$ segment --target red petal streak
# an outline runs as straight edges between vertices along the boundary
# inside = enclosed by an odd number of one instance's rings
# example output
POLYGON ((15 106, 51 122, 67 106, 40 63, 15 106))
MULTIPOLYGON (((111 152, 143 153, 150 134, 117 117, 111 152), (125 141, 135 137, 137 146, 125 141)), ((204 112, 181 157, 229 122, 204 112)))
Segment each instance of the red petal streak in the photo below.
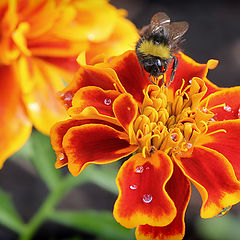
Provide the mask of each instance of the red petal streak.
POLYGON ((240 201, 240 184, 237 180, 233 169, 231 165, 225 157, 219 153, 215 151, 205 147, 195 147, 192 154, 191 158, 187 158, 175 159, 185 174, 190 179, 200 192, 202 198, 201 217, 204 218, 208 218, 213 217, 220 213, 222 209, 237 203, 240 201))
POLYGON ((220 121, 232 119, 239 119, 240 111, 240 87, 235 87, 226 89, 223 90, 215 93, 211 95, 201 103, 203 107, 206 105, 206 101, 209 101, 207 106, 208 110, 217 105, 225 103, 226 107, 219 107, 212 110, 211 111, 216 114, 215 115, 213 119, 213 120, 218 121, 220 121))
POLYGON ((89 87, 85 87, 80 89, 74 96, 72 103, 72 106, 78 110, 80 112, 87 107, 91 106, 97 109, 97 111, 101 114, 103 114, 109 116, 114 117, 112 107, 114 100, 121 94, 115 90, 111 90, 105 91, 98 87, 90 86, 89 87))
POLYGON ((84 65, 86 66, 81 66, 80 70, 78 72, 75 76, 74 80, 62 91, 59 94, 62 101, 64 105, 68 108, 72 106, 72 99, 74 95, 80 88, 88 86, 94 86, 102 88, 104 90, 115 90, 115 89, 114 85, 117 81, 114 76, 115 76, 112 69, 105 69, 94 66, 88 66, 84 65))
POLYGON ((200 140, 199 138, 199 143, 204 146, 217 151, 225 156, 232 165, 234 169, 237 178, 240 180, 240 166, 239 162, 240 150, 239 144, 240 136, 240 120, 231 120, 233 121, 216 122, 212 123, 208 128, 208 132, 206 133, 211 133, 219 130, 222 129, 226 130, 226 133, 222 132, 217 132, 213 134, 208 136, 209 135, 202 136, 200 140))
POLYGON ((176 210, 174 204, 168 195, 165 189, 165 186, 171 176, 173 170, 173 166, 170 158, 164 152, 155 152, 150 158, 143 158, 142 154, 139 153, 133 156, 123 164, 118 173, 117 180, 116 180, 119 191, 119 196, 115 204, 113 213, 116 220, 122 225, 127 228, 133 228, 139 225, 143 225, 148 224, 152 226, 164 226, 170 223, 176 215, 176 210))
POLYGON ((116 117, 121 124, 126 130, 129 134, 129 127, 132 127, 132 124, 135 119, 137 115, 138 110, 138 106, 136 102, 130 94, 122 94, 116 99, 113 105, 113 110, 116 117))
MULTIPOLYGON (((169 88, 173 90, 173 93, 178 89, 181 87, 183 78, 185 82, 184 88, 188 85, 190 84, 190 80, 194 77, 198 77, 203 79, 205 83, 208 88, 208 90, 205 96, 205 97, 211 93, 220 90, 219 88, 208 80, 206 78, 207 72, 208 74, 208 69, 213 69, 217 66, 217 61, 215 60, 209 60, 207 64, 200 64, 194 61, 194 60, 187 56, 182 53, 178 54, 176 54, 178 61, 178 65, 174 79, 169 88)), ((172 70, 172 66, 173 60, 171 64, 170 64, 166 73, 166 79, 168 83, 169 81, 172 70)))
POLYGON ((186 209, 190 198, 190 184, 187 178, 183 174, 177 165, 174 165, 174 171, 172 176, 166 185, 166 190, 171 198, 174 202, 177 209, 177 214, 173 221, 169 225, 162 227, 154 227, 147 225, 142 225, 136 228, 136 240, 144 240, 148 239, 157 240, 172 240, 183 239, 185 232, 185 223, 184 221, 186 209))
POLYGON ((62 145, 63 138, 67 131, 73 127, 80 126, 93 123, 94 124, 102 124, 107 125, 119 131, 123 131, 124 130, 120 127, 110 123, 100 120, 91 119, 91 120, 88 119, 84 120, 80 120, 68 119, 68 120, 57 122, 51 129, 51 134, 50 132, 52 146, 56 153, 57 157, 57 159, 55 165, 56 168, 60 168, 68 163, 68 160, 62 145))
POLYGON ((117 74, 118 77, 123 87, 125 88, 126 92, 130 93, 134 98, 137 102, 142 102, 144 97, 143 93, 143 89, 144 89, 151 83, 148 78, 148 74, 147 76, 144 71, 142 71, 139 63, 137 59, 136 55, 134 51, 128 51, 118 57, 114 58, 113 58, 111 62, 109 63, 109 67, 113 68, 117 74))
POLYGON ((92 163, 99 164, 103 164, 115 161, 123 157, 128 155, 136 150, 138 146, 133 146, 129 144, 128 140, 128 136, 124 133, 120 132, 109 126, 100 124, 86 124, 81 126, 73 127, 67 132, 63 139, 63 147, 68 158, 68 164, 69 170, 73 176, 77 176, 82 170, 92 163))

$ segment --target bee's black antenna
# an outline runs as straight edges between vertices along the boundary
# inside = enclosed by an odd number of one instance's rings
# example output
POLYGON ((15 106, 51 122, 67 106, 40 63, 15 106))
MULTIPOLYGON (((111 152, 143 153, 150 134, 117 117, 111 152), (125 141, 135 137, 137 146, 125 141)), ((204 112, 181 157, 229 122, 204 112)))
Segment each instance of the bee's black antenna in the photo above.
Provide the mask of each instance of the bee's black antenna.
POLYGON ((173 65, 170 79, 168 85, 165 87, 169 87, 172 82, 173 82, 175 74, 178 64, 178 60, 177 60, 176 56, 173 56, 173 65))
POLYGON ((155 85, 157 84, 151 80, 151 73, 149 76, 149 80, 155 85))

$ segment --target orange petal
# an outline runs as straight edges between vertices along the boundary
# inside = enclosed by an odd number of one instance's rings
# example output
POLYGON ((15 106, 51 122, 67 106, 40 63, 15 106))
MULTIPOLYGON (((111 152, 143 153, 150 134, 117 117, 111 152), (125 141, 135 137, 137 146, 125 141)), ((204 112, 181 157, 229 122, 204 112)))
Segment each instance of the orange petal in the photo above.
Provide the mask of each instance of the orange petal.
POLYGON ((128 137, 125 133, 118 131, 111 127, 106 125, 98 124, 86 124, 84 125, 70 128, 65 135, 63 139, 63 147, 67 157, 68 157, 68 167, 73 176, 76 176, 85 168, 91 163, 100 164, 110 163, 130 154, 136 150, 138 146, 130 146, 128 137))
POLYGON ((235 175, 234 171, 231 165, 225 157, 221 154, 214 150, 204 147, 195 147, 192 154, 191 158, 181 158, 175 159, 178 164, 184 173, 193 183, 199 191, 201 195, 202 199, 201 216, 203 218, 208 218, 213 217, 217 215, 225 208, 234 205, 240 201, 240 184, 237 179, 235 175))
POLYGON ((162 227, 155 227, 148 225, 142 225, 136 228, 136 240, 144 240, 148 239, 157 240, 179 240, 183 239, 185 232, 185 223, 184 219, 187 206, 190 199, 190 184, 187 178, 183 174, 179 168, 175 163, 174 166, 174 171, 172 176, 166 185, 166 190, 170 197, 174 202, 177 210, 177 214, 173 221, 169 225, 162 227))
POLYGON ((84 87, 79 90, 76 93, 73 98, 72 103, 72 107, 75 108, 75 112, 76 114, 76 109, 80 112, 86 108, 87 107, 91 106, 97 109, 97 111, 101 114, 109 116, 114 117, 113 108, 113 103, 118 96, 121 94, 115 90, 111 90, 105 91, 98 87, 90 86, 88 87, 84 87))
POLYGON ((202 145, 211 149, 213 149, 224 155, 226 157, 233 167, 237 178, 240 180, 240 166, 239 162, 240 150, 239 144, 240 130, 240 120, 233 120, 229 121, 213 122, 210 126, 209 124, 207 135, 203 135, 199 140, 199 145, 202 145), (223 128, 226 132, 227 133, 221 132, 223 131, 217 132, 215 131, 222 130, 223 128), (210 134, 213 133, 215 134, 210 134))
POLYGON ((138 106, 136 102, 130 94, 122 94, 114 101, 113 106, 113 110, 116 117, 121 124, 128 133, 129 133, 129 128, 131 124, 132 127, 132 124, 136 117, 138 112, 138 106))
POLYGON ((148 76, 146 72, 141 70, 140 64, 138 62, 136 55, 134 51, 128 51, 123 54, 119 56, 112 59, 108 66, 114 69, 123 87, 125 88, 126 92, 130 93, 134 98, 137 102, 141 103, 142 102, 144 97, 143 93, 143 89, 144 89, 151 83, 148 78, 148 76))
MULTIPOLYGON (((217 65, 218 61, 214 60, 210 60, 205 64, 200 64, 196 62, 192 59, 184 54, 180 52, 180 53, 176 55, 176 56, 178 60, 178 65, 174 79, 175 80, 171 83, 170 88, 173 92, 172 95, 178 89, 180 89, 182 82, 183 78, 185 81, 184 89, 187 85, 189 85, 192 78, 194 77, 198 77, 204 80, 205 83, 208 89, 207 93, 206 93, 205 97, 211 93, 215 92, 220 90, 221 89, 209 81, 206 77, 209 69, 214 69, 217 65)), ((171 63, 168 68, 166 75, 167 82, 169 82, 170 77, 172 70, 172 63, 171 63)))
POLYGON ((32 125, 28 118, 23 104, 21 99, 21 95, 20 89, 15 77, 13 69, 10 67, 4 66, 0 66, 1 81, 0 79, 1 96, 0 111, 1 116, 0 121, 1 126, 0 157, 0 168, 1 168, 5 160, 14 153, 19 150, 29 137, 32 129, 32 125))
POLYGON ((60 69, 60 71, 55 67, 44 62, 38 59, 28 59, 23 57, 19 60, 18 67, 18 74, 22 89, 23 93, 23 99, 25 104, 27 108, 28 114, 34 125, 37 129, 44 133, 49 135, 51 126, 56 122, 62 119, 66 118, 66 112, 64 108, 57 99, 57 91, 63 88, 62 73, 60 69))
POLYGON ((212 94, 201 103, 202 107, 205 107, 206 103, 207 102, 208 102, 207 107, 209 109, 220 104, 225 104, 225 106, 212 109, 211 111, 215 114, 214 118, 211 120, 220 121, 232 119, 239 119, 240 117, 240 87, 231 87, 233 88, 228 88, 212 94))
POLYGON ((165 187, 173 172, 173 166, 170 158, 164 152, 155 152, 148 158, 143 158, 142 154, 139 153, 133 156, 122 165, 118 173, 117 180, 116 180, 119 191, 119 195, 114 207, 113 213, 116 220, 122 225, 127 228, 133 228, 139 225, 143 225, 148 224, 152 226, 164 226, 170 223, 176 215, 176 209, 173 202, 166 192, 165 187))
POLYGON ((117 90, 114 86, 115 82, 117 81, 113 73, 112 75, 113 70, 109 69, 103 69, 98 67, 88 66, 85 65, 80 68, 74 79, 64 90, 60 92, 60 96, 62 101, 64 105, 68 108, 72 106, 72 99, 75 93, 81 88, 88 86, 94 86, 102 88, 104 90, 117 90))

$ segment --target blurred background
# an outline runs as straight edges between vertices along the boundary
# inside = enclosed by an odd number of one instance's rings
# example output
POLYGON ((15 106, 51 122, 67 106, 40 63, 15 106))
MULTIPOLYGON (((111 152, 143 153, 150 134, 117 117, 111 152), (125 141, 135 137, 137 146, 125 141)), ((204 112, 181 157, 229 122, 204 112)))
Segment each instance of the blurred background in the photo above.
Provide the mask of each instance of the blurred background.
MULTIPOLYGON (((188 55, 198 62, 203 63, 212 58, 220 60, 217 69, 209 71, 208 78, 219 86, 228 87, 240 85, 240 1, 229 0, 223 1, 217 0, 208 1, 204 0, 200 1, 155 0, 112 0, 111 3, 118 8, 125 8, 128 12, 128 17, 139 29, 144 25, 148 24, 152 16, 159 11, 164 11, 169 15, 172 21, 189 21, 190 27, 185 36, 186 40, 183 46, 183 51, 188 55)), ((4 167, 0 173, 0 186, 3 190, 7 191, 12 198, 13 202, 24 221, 28 221, 37 210, 48 193, 46 185, 39 177, 32 165, 26 161, 22 161, 21 156, 17 155, 6 162, 4 167)), ((193 188, 192 198, 186 214, 186 233, 185 240, 225 239, 236 240, 240 239, 239 225, 240 219, 240 206, 234 206, 231 211, 225 217, 208 220, 200 219, 199 213, 201 202, 198 192, 193 188)), ((66 195, 58 206, 58 209, 83 210, 89 209, 112 211, 116 195, 105 190, 94 184, 89 183, 75 188, 66 195)), ((100 239, 100 238, 75 228, 67 227, 53 221, 48 221, 43 224, 33 239, 100 239)), ((0 226, 0 239, 17 239, 17 235, 12 231, 4 227, 0 226)), ((65 175, 65 169, 57 171, 62 171, 65 175)))

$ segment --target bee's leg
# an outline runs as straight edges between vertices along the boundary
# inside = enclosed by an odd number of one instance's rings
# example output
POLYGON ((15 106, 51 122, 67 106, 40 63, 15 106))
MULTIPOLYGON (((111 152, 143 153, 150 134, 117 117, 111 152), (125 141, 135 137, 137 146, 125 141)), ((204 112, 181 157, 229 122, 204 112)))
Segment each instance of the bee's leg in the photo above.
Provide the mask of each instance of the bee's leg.
POLYGON ((169 83, 168 84, 166 87, 169 87, 172 82, 173 82, 175 74, 178 64, 178 60, 177 60, 176 56, 173 56, 173 65, 171 74, 169 83))
POLYGON ((155 85, 157 84, 151 80, 151 73, 149 76, 149 80, 155 85))

